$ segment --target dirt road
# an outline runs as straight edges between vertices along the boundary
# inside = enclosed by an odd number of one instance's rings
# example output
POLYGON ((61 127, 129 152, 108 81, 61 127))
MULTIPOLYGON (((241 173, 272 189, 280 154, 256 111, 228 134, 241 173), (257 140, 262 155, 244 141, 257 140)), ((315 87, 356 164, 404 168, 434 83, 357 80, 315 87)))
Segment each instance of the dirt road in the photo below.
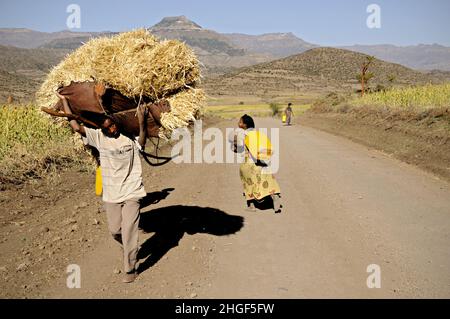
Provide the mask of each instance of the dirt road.
MULTIPOLYGON (((298 125, 285 128, 273 119, 257 119, 257 127, 280 127, 280 142, 281 166, 277 177, 282 190, 284 213, 275 215, 271 211, 245 212, 237 164, 169 164, 161 168, 146 168, 144 180, 150 195, 142 212, 141 255, 144 270, 134 284, 121 284, 121 275, 115 273, 121 266, 119 249, 108 234, 105 223, 98 227, 99 241, 91 250, 66 262, 81 265, 81 289, 67 289, 63 267, 62 275, 38 294, 44 297, 83 298, 87 297, 142 298, 346 298, 450 297, 450 185, 430 174, 340 137, 298 125), (368 289, 366 282, 368 276, 367 267, 373 264, 379 265, 381 272, 381 289, 368 289)), ((219 122, 219 128, 234 127, 235 122, 219 122)), ((83 195, 88 202, 94 194, 83 195)))

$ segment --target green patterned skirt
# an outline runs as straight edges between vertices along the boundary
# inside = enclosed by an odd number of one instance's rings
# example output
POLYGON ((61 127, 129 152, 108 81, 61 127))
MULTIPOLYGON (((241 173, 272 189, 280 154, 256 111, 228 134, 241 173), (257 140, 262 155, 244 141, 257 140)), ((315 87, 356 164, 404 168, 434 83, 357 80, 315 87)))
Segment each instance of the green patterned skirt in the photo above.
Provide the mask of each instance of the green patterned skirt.
POLYGON ((256 165, 251 161, 247 161, 240 165, 240 175, 241 181, 243 185, 245 196, 247 200, 254 200, 252 199, 260 200, 267 196, 277 194, 281 192, 278 184, 273 174, 264 174, 262 171, 262 167, 256 165))

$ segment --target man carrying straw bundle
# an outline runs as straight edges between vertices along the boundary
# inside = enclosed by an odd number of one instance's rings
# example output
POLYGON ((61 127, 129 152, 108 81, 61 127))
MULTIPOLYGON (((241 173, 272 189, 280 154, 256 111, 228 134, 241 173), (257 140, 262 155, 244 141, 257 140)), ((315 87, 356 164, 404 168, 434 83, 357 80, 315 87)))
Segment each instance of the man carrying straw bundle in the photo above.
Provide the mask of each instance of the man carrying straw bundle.
POLYGON ((70 54, 48 74, 37 95, 38 106, 45 112, 56 117, 69 117, 72 129, 82 135, 85 143, 98 149, 100 153, 100 165, 102 173, 103 195, 110 230, 116 240, 123 245, 124 261, 124 282, 133 282, 136 277, 136 264, 138 244, 139 200, 146 195, 142 181, 142 171, 138 148, 144 145, 146 137, 159 137, 169 139, 173 130, 187 126, 201 115, 206 97, 202 89, 196 87, 200 82, 200 64, 193 50, 183 43, 175 40, 159 40, 147 30, 139 29, 112 36, 92 39, 70 54), (100 127, 100 129, 93 129, 77 124, 76 119, 91 127, 100 127), (137 107, 138 125, 132 116, 137 107), (135 140, 135 135, 139 135, 139 144, 135 140), (60 92, 55 97, 55 91, 60 92))
MULTIPOLYGON (((101 125, 101 129, 92 129, 78 124, 76 120, 70 120, 70 125, 73 130, 81 135, 85 144, 95 147, 100 152, 100 164, 102 172, 103 196, 104 205, 106 212, 109 229, 114 239, 121 244, 123 253, 124 267, 123 283, 131 283, 136 279, 137 275, 138 232, 140 213, 140 200, 147 195, 142 181, 142 170, 139 155, 139 151, 145 148, 146 136, 146 126, 147 107, 140 105, 137 110, 140 129, 138 140, 132 140, 128 137, 120 133, 118 126, 107 116, 101 125)), ((63 105, 65 113, 72 114, 66 97, 57 93, 63 105)))

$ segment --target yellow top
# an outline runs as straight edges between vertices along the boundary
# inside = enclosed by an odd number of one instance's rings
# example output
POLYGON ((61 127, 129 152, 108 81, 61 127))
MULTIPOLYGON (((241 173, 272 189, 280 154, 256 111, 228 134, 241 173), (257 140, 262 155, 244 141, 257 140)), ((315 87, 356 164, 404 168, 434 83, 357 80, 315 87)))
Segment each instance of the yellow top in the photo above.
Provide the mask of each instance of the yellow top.
POLYGON ((257 130, 250 130, 252 131, 247 131, 245 139, 245 144, 249 152, 255 159, 265 161, 269 160, 273 154, 272 146, 270 141, 268 137, 263 133, 257 130))

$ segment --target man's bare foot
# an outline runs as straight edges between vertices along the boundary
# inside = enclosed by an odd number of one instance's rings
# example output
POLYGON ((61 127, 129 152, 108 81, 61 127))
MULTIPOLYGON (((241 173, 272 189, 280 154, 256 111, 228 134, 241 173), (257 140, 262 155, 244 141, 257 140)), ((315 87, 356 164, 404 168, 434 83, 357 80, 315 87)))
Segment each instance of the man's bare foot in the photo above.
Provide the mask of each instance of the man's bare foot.
POLYGON ((137 272, 135 271, 127 273, 124 274, 122 282, 125 283, 131 283, 135 281, 137 277, 137 272))

